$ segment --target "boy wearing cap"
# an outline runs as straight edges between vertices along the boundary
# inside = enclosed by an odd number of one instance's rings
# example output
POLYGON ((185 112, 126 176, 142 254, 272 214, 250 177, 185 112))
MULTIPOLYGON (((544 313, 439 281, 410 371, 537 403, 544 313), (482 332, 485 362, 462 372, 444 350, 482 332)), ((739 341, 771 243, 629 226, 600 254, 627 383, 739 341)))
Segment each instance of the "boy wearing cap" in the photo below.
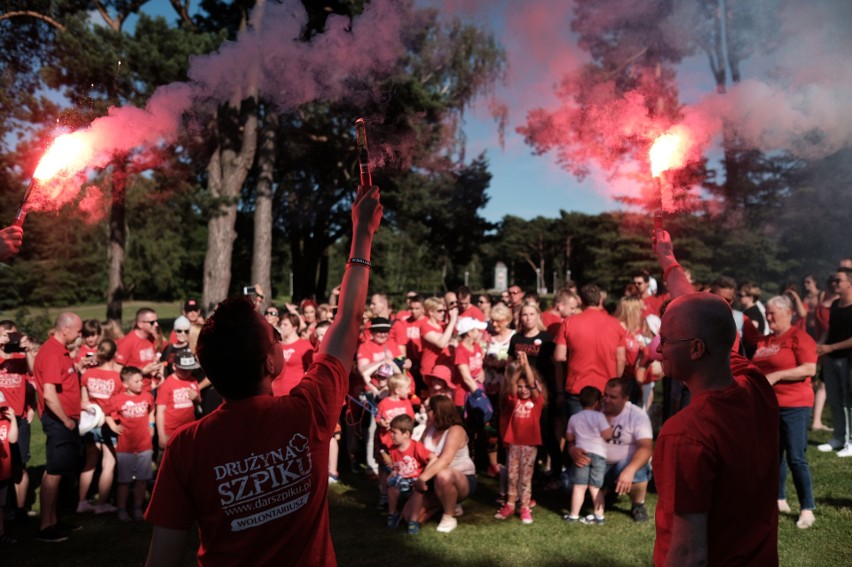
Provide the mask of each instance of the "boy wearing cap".
POLYGON ((192 371, 201 368, 194 354, 187 349, 175 353, 173 361, 174 373, 168 376, 158 391, 156 402, 156 425, 160 449, 165 449, 168 440, 176 429, 196 420, 196 404, 200 402, 197 382, 192 371))

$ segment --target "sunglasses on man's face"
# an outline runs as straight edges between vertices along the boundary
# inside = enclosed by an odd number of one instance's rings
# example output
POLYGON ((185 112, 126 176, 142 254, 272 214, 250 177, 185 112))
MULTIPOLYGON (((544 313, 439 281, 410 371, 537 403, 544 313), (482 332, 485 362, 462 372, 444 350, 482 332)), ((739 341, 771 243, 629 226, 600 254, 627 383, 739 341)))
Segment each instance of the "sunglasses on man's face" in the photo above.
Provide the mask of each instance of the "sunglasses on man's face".
POLYGON ((178 334, 188 334, 189 330, 179 329, 175 329, 175 333, 178 334))
POLYGON ((276 311, 266 311, 265 314, 267 316, 275 316, 275 317, 279 316, 279 313, 276 311))

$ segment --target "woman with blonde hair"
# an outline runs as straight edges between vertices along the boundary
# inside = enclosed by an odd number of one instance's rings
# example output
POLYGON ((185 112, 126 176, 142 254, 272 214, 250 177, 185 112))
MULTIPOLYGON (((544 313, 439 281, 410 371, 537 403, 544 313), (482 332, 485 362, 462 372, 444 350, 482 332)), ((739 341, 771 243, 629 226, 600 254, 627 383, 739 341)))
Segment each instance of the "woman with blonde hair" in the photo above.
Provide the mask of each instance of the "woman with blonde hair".
POLYGON ((421 366, 420 370, 422 375, 428 375, 437 364, 444 364, 448 366, 453 366, 453 362, 450 356, 449 346, 455 329, 458 317, 458 307, 449 308, 449 320, 445 326, 444 321, 447 310, 442 299, 432 297, 425 300, 423 304, 425 316, 419 323, 422 345, 421 366))
MULTIPOLYGON (((484 388, 496 413, 492 418, 491 423, 499 423, 499 395, 509 361, 509 351, 511 340, 515 333, 511 326, 513 319, 513 314, 510 308, 502 303, 495 303, 490 310, 490 316, 493 329, 486 347, 483 365, 485 372, 484 388)), ((493 434, 489 440, 489 464, 488 475, 494 477, 500 475, 500 468, 498 464, 498 432, 492 428, 488 431, 493 434)))
POLYGON ((630 402, 647 409, 652 402, 653 388, 653 382, 648 367, 650 360, 648 355, 647 348, 654 336, 645 318, 642 313, 644 306, 642 299, 637 296, 627 296, 620 300, 616 313, 616 317, 625 331, 626 362, 622 377, 631 381, 630 402))

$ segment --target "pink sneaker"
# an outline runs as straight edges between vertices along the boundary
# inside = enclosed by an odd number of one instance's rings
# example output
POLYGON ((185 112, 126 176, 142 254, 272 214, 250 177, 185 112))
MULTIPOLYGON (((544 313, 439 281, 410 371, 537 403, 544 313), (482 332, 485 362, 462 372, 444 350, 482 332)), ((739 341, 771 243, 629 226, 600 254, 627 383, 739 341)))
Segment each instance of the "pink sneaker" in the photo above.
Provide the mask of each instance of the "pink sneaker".
POLYGON ((530 508, 522 508, 520 512, 520 516, 522 523, 528 525, 533 523, 533 519, 530 508))
POLYGON ((509 518, 514 515, 514 507, 507 505, 505 505, 493 516, 497 519, 501 520, 505 520, 509 518))

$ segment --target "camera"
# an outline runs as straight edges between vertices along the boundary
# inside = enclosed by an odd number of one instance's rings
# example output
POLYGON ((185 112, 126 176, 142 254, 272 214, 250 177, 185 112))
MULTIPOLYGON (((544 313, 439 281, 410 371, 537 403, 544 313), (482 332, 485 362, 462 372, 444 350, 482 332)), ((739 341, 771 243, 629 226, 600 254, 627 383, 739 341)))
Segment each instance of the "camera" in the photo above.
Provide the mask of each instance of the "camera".
POLYGON ((23 335, 19 332, 9 332, 8 335, 9 342, 4 346, 4 351, 7 353, 19 353, 25 351, 21 346, 21 342, 23 335))
POLYGON ((243 294, 246 295, 257 295, 257 291, 255 286, 245 286, 247 287, 243 287, 243 294))

